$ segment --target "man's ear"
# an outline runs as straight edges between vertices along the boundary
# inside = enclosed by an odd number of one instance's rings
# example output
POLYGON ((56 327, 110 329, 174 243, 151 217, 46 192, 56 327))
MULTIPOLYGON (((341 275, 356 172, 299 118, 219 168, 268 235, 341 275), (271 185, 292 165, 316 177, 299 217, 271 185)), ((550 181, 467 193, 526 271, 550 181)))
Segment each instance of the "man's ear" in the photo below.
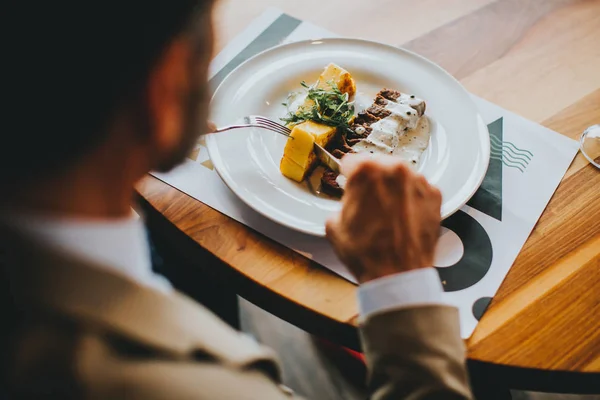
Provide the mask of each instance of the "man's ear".
POLYGON ((182 138, 185 123, 184 119, 186 114, 187 99, 190 89, 190 61, 191 53, 189 41, 179 37, 171 43, 159 59, 150 75, 148 83, 148 102, 152 131, 152 140, 157 148, 157 152, 162 154, 169 153, 178 146, 182 138))

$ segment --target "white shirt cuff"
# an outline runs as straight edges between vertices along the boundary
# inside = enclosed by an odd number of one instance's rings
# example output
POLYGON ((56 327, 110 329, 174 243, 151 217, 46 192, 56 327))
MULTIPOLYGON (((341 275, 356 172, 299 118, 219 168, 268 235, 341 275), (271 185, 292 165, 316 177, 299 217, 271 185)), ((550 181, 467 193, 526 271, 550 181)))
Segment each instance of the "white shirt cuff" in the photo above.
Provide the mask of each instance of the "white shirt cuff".
POLYGON ((360 285, 358 291, 359 317, 362 321, 371 315, 401 308, 405 308, 426 305, 437 305, 444 304, 442 300, 443 288, 438 273, 434 267, 418 269, 400 273, 373 280, 360 285))

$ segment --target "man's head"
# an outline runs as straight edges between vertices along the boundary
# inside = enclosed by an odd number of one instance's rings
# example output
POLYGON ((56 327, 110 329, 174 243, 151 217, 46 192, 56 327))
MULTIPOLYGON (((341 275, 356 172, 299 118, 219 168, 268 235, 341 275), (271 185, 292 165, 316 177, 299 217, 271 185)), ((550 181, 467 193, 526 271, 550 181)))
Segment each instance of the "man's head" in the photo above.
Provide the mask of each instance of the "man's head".
POLYGON ((62 174, 85 163, 87 157, 107 160, 106 154, 113 153, 115 162, 122 161, 125 166, 135 165, 139 171, 123 171, 140 176, 152 168, 165 170, 180 162, 198 137, 205 129, 207 114, 207 70, 212 51, 211 0, 186 0, 71 2, 9 0, 1 6, 3 69, 1 94, 4 98, 2 125, 2 143, 0 147, 0 170, 3 183, 16 190, 62 174), (119 157, 135 159, 124 162, 119 157))

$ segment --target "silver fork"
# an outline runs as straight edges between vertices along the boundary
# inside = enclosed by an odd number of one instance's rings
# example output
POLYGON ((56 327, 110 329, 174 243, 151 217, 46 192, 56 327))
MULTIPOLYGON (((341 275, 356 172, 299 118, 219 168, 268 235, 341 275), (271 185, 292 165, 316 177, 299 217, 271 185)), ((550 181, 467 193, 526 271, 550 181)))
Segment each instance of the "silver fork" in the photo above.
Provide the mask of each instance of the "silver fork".
POLYGON ((220 127, 214 132, 217 133, 222 132, 234 129, 254 127, 269 130, 288 137, 290 136, 291 131, 289 128, 269 119, 261 116, 252 115, 244 117, 244 123, 242 124, 227 125, 227 126, 220 127))
MULTIPOLYGON (((215 133, 241 128, 255 127, 269 130, 285 136, 290 137, 291 131, 288 127, 282 125, 265 117, 255 115, 252 115, 244 117, 244 124, 230 125, 221 127, 216 130, 215 133)), ((340 162, 331 154, 321 146, 314 142, 315 153, 321 162, 331 169, 339 174, 341 171, 340 162)))

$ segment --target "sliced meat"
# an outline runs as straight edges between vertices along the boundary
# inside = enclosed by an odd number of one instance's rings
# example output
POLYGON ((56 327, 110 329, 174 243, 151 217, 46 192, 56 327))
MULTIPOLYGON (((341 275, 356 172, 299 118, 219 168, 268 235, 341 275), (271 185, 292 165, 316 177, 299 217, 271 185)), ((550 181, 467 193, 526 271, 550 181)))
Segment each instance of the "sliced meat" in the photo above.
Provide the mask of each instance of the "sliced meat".
POLYGON ((337 158, 340 159, 345 155, 347 154, 338 149, 333 149, 331 152, 332 155, 337 158))
POLYGON ((363 112, 359 112, 355 120, 355 123, 362 125, 369 125, 374 122, 375 122, 379 119, 366 111, 361 111, 363 112))
POLYGON ((353 139, 346 139, 347 144, 351 147, 363 140, 362 138, 357 138, 353 139))
POLYGON ((401 92, 395 90, 384 88, 379 92, 377 96, 380 96, 388 100, 395 101, 402 96, 401 92))
POLYGON ((343 189, 340 187, 336 181, 338 174, 330 170, 326 170, 323 175, 321 179, 321 191, 329 195, 337 197, 341 197, 343 193, 343 189))
MULTIPOLYGON (((336 140, 330 145, 329 150, 336 158, 340 159, 345 155, 355 151, 350 147, 357 144, 367 137, 372 133, 372 124, 384 118, 388 117, 393 113, 387 107, 393 108, 400 108, 406 110, 406 107, 394 107, 394 104, 389 104, 390 101, 406 105, 415 110, 414 115, 407 115, 404 117, 413 120, 416 116, 420 117, 424 114, 426 106, 424 101, 413 95, 402 93, 400 91, 384 88, 376 96, 372 105, 366 110, 358 113, 351 128, 352 132, 343 133, 338 135, 336 140)), ((338 174, 330 170, 326 170, 321 179, 321 190, 330 195, 337 197, 343 195, 343 190, 336 181, 338 174)))
POLYGON ((349 153, 353 152, 352 148, 348 145, 347 140, 345 135, 341 134, 342 135, 337 135, 336 137, 328 147, 328 150, 331 152, 335 150, 338 150, 344 153, 349 153))
POLYGON ((388 103, 389 101, 385 98, 378 94, 375 100, 374 104, 385 107, 388 103))
POLYGON ((375 117, 379 120, 380 119, 385 118, 391 115, 391 111, 379 105, 375 104, 374 104, 366 110, 369 114, 374 116, 375 117))

